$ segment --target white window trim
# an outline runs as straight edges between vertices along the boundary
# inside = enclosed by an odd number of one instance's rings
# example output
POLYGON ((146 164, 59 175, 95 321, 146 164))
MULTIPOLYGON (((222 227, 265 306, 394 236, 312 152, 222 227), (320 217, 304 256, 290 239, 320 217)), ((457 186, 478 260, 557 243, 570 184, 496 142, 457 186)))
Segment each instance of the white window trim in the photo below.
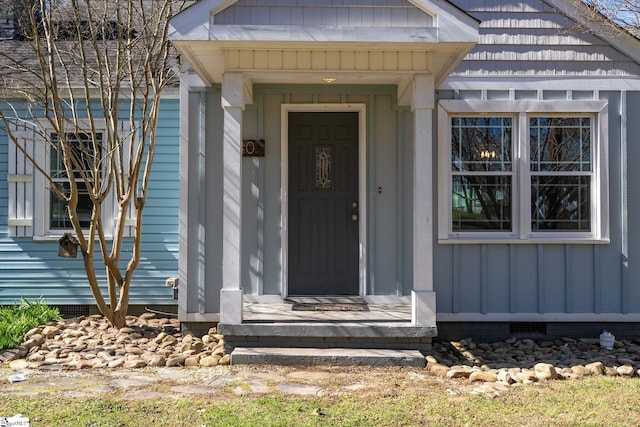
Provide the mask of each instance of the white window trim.
MULTIPOLYGON (((59 229, 53 230, 50 227, 50 194, 49 183, 42 174, 36 171, 34 174, 33 232, 33 240, 38 241, 47 241, 58 240, 65 232, 72 232, 72 230, 59 229)), ((35 160, 38 165, 42 165, 45 170, 49 171, 50 165, 50 143, 44 140, 42 135, 47 135, 53 131, 52 127, 43 122, 38 127, 40 134, 36 133, 34 144, 34 154, 35 160)), ((114 216, 114 197, 112 193, 105 200, 102 205, 102 219, 105 229, 105 235, 107 239, 113 238, 114 216)), ((94 119, 94 130, 101 131, 106 134, 106 123, 104 119, 94 119)), ((123 138, 129 134, 124 126, 124 122, 120 122, 119 129, 120 136, 123 138)), ((81 121, 79 128, 92 129, 88 121, 84 127, 81 121)))
POLYGON ((316 112, 320 111, 337 112, 358 112, 358 130, 359 134, 358 149, 359 162, 358 166, 359 194, 359 208, 360 212, 359 227, 359 245, 360 249, 359 268, 359 293, 363 298, 366 294, 367 272, 367 250, 366 237, 368 228, 366 215, 367 209, 366 197, 367 169, 366 143, 367 139, 366 128, 366 105, 358 103, 336 104, 281 104, 281 133, 282 137, 281 160, 281 222, 284 226, 281 235, 282 242, 281 257, 282 263, 281 286, 281 293, 283 297, 288 296, 288 255, 289 251, 288 244, 288 187, 289 183, 288 156, 288 121, 290 112, 316 112))
MULTIPOLYGON (((7 177, 8 191, 8 215, 9 237, 31 237, 33 233, 33 176, 34 172, 33 167, 14 143, 8 140, 8 173, 7 177)), ((15 126, 13 130, 14 136, 18 141, 18 144, 29 153, 33 153, 33 129, 23 126, 15 126)))
POLYGON ((608 102, 596 100, 586 101, 548 101, 526 100, 501 101, 481 100, 441 100, 438 106, 438 243, 598 243, 610 243, 609 221, 608 156, 608 102), (530 210, 529 159, 528 144, 521 141, 528 141, 528 120, 529 116, 551 115, 558 116, 567 115, 589 116, 593 118, 592 137, 592 155, 593 177, 591 189, 591 232, 547 232, 530 230, 531 215, 530 210), (456 115, 484 116, 489 114, 513 117, 513 133, 514 151, 512 193, 512 231, 508 232, 497 231, 481 232, 453 232, 451 222, 451 181, 450 174, 451 132, 450 117, 456 115))

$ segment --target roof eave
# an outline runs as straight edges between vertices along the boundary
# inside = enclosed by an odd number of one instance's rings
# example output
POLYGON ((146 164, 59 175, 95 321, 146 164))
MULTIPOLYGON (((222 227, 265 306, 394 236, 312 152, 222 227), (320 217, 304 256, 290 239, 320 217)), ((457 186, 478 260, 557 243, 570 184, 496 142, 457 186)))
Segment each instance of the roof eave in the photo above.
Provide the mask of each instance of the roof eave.
POLYGON ((583 18, 587 13, 591 13, 587 5, 580 1, 572 0, 545 0, 552 6, 577 22, 579 22, 590 31, 638 63, 640 63, 640 39, 625 31, 621 27, 619 32, 613 32, 607 28, 607 24, 612 25, 616 25, 612 22, 602 15, 600 22, 593 21, 585 22, 583 18))

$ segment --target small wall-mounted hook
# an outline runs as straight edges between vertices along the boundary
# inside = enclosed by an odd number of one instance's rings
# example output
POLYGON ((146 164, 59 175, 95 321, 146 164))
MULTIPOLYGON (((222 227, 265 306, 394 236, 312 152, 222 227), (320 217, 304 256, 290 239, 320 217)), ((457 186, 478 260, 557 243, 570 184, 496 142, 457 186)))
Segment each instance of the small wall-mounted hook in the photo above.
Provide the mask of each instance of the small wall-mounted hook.
POLYGON ((377 190, 377 193, 380 194, 382 193, 382 188, 380 185, 377 190))

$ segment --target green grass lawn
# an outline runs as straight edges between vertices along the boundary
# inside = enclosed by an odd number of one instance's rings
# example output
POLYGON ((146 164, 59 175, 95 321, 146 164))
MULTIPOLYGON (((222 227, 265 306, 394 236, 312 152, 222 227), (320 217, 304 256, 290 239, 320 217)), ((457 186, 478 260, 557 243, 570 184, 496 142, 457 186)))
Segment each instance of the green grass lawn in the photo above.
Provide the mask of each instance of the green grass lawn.
POLYGON ((0 307, 0 350, 17 347, 22 341, 25 333, 34 328, 45 324, 50 321, 61 319, 58 310, 50 307, 39 301, 31 302, 23 299, 20 304, 4 307, 0 307))
POLYGON ((211 397, 184 395, 178 400, 169 399, 125 400, 116 395, 87 399, 48 394, 33 396, 0 395, 2 417, 20 413, 29 418, 31 426, 258 426, 496 426, 623 426, 640 425, 640 380, 605 377, 590 378, 574 381, 556 381, 534 385, 515 387, 507 394, 493 399, 451 389, 467 383, 463 381, 444 382, 434 377, 427 377, 412 384, 397 382, 392 371, 388 376, 389 387, 322 397, 295 397, 278 393, 267 396, 236 396, 229 389, 211 397))

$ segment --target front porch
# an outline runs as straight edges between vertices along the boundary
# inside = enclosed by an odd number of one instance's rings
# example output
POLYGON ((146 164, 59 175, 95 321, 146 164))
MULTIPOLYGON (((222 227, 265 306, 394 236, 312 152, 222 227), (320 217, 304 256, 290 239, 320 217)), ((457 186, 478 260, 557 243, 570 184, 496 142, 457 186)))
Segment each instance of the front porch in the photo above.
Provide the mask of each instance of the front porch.
POLYGON ((447 2, 394 0, 389 9, 371 1, 345 6, 326 0, 312 6, 306 1, 292 1, 284 5, 266 0, 259 7, 273 10, 274 14, 259 12, 266 20, 254 21, 258 14, 251 2, 208 0, 197 3, 171 20, 171 40, 187 63, 181 76, 181 218, 180 225, 179 318, 183 323, 217 322, 229 353, 236 347, 264 347, 426 349, 436 334, 436 297, 433 285, 434 239, 434 113, 436 88, 478 42, 478 21, 447 2), (347 295, 369 299, 368 311, 294 311, 282 297, 347 295), (261 154, 242 149, 251 141, 261 141, 261 154), (392 298, 402 299, 402 304, 374 304, 392 298), (250 301, 254 298, 266 298, 259 303, 250 301), (315 17, 300 21, 299 16, 315 17))
POLYGON ((353 311, 341 309, 334 311, 295 311, 291 302, 284 301, 279 303, 244 302, 243 322, 239 324, 218 323, 218 333, 225 335, 225 352, 230 352, 237 347, 286 347, 331 348, 406 349, 421 350, 430 349, 432 337, 437 336, 437 328, 433 326, 417 326, 411 323, 411 304, 366 304, 367 311, 353 311))

